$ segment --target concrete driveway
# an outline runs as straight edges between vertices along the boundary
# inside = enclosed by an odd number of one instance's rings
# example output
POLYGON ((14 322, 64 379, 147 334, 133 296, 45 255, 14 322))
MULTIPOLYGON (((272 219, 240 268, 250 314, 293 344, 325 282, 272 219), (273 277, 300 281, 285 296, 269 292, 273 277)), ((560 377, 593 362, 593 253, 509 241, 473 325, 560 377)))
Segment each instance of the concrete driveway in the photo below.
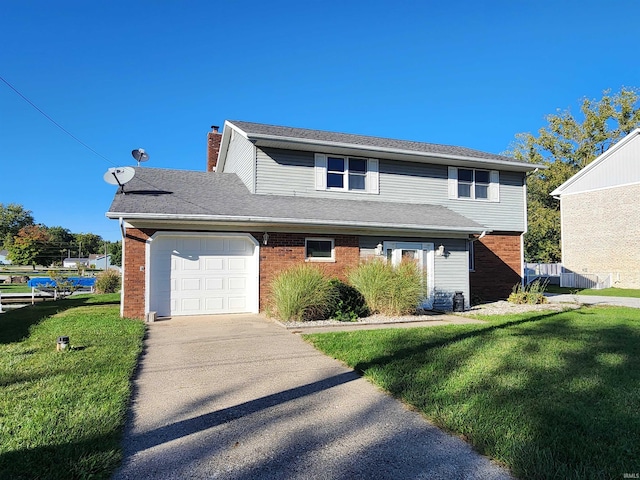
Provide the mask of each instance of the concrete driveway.
POLYGON ((404 479, 509 479, 508 472, 476 453, 462 440, 444 433, 430 424, 420 415, 382 392, 342 364, 321 354, 297 336, 257 315, 178 318, 150 324, 140 368, 135 380, 135 388, 123 445, 125 457, 123 465, 115 474, 114 479, 404 479))
POLYGON ((547 293, 545 295, 551 303, 576 303, 586 305, 598 305, 621 306, 633 308, 640 308, 640 298, 626 297, 593 296, 583 295, 561 294, 551 294, 547 293))

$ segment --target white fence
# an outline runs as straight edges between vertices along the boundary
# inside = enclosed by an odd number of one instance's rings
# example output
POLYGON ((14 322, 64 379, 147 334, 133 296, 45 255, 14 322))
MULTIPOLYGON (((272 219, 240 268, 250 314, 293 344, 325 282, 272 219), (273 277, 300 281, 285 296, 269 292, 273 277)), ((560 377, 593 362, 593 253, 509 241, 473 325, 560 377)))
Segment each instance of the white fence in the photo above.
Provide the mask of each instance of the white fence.
POLYGON ((525 263, 525 270, 526 274, 530 277, 537 276, 559 276, 562 272, 562 263, 525 263))
POLYGON ((612 274, 588 274, 566 273, 561 273, 560 278, 560 286, 563 287, 590 289, 602 289, 611 287, 612 281, 612 274))

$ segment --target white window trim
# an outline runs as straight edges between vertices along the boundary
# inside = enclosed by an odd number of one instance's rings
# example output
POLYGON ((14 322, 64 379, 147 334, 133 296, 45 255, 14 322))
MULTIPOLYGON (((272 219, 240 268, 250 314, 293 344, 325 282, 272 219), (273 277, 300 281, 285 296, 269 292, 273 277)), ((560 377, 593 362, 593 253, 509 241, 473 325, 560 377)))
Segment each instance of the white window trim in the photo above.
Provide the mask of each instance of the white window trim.
POLYGON ((499 176, 499 171, 475 168, 459 167, 450 167, 448 169, 448 193, 449 199, 463 200, 477 202, 500 202, 499 193, 500 189, 499 176), (489 171, 489 178, 488 197, 487 199, 479 198, 475 198, 475 179, 472 184, 471 197, 458 197, 458 168, 462 168, 466 170, 472 170, 475 172, 476 170, 489 171))
POLYGON ((335 263, 335 238, 319 237, 306 237, 305 240, 305 251, 304 249, 305 257, 305 262, 335 263), (331 241, 331 257, 307 257, 307 247, 308 241, 331 241))
POLYGON ((324 154, 316 153, 314 158, 315 190, 337 191, 361 194, 379 194, 379 163, 378 159, 339 155, 329 155, 336 158, 343 158, 345 162, 344 180, 342 188, 332 187, 327 187, 328 163, 328 155, 324 154), (367 169, 365 177, 365 190, 350 190, 348 186, 348 162, 349 158, 366 160, 367 164, 367 169))

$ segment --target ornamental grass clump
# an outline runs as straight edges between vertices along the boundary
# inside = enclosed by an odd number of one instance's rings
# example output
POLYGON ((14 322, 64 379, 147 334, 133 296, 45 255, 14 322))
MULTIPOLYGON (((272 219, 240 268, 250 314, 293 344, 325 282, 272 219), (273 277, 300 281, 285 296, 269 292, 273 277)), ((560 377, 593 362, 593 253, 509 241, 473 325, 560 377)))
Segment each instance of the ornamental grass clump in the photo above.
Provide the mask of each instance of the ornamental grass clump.
POLYGON ((386 315, 404 315, 414 313, 425 295, 422 271, 416 263, 411 261, 405 261, 395 267, 384 261, 376 259, 362 263, 349 274, 349 282, 363 295, 367 306, 372 313, 380 313, 386 315))
POLYGON ((326 319, 330 313, 336 301, 337 292, 328 279, 320 269, 312 265, 305 264, 295 266, 284 271, 275 278, 271 285, 271 300, 273 313, 283 321, 305 321, 326 319))
POLYGON ((512 303, 519 304, 540 304, 547 303, 547 299, 544 295, 545 288, 547 283, 536 280, 524 287, 519 283, 514 286, 507 300, 512 303))

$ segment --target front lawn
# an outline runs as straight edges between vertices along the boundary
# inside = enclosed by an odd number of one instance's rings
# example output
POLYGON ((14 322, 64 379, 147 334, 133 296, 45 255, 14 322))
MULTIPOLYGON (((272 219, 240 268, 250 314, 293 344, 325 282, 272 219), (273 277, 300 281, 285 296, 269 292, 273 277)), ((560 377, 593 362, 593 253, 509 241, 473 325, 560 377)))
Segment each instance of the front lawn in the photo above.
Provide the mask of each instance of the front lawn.
POLYGON ((0 284, 0 293, 31 293, 32 289, 26 284, 0 284))
POLYGON ((130 391, 130 382, 141 348, 145 328, 142 322, 119 318, 119 294, 79 296, 19 309, 0 315, 0 450, 0 479, 37 479, 109 478, 121 459, 120 443, 130 391), (56 339, 64 335, 70 337, 71 350, 56 353, 56 339))
POLYGON ((521 479, 588 479, 617 478, 640 472, 640 310, 614 307, 601 307, 562 312, 531 313, 524 315, 485 317, 489 324, 406 329, 390 329, 306 335, 306 339, 327 354, 362 372, 369 380, 422 411, 435 424, 464 438, 479 451, 508 466, 521 479))

